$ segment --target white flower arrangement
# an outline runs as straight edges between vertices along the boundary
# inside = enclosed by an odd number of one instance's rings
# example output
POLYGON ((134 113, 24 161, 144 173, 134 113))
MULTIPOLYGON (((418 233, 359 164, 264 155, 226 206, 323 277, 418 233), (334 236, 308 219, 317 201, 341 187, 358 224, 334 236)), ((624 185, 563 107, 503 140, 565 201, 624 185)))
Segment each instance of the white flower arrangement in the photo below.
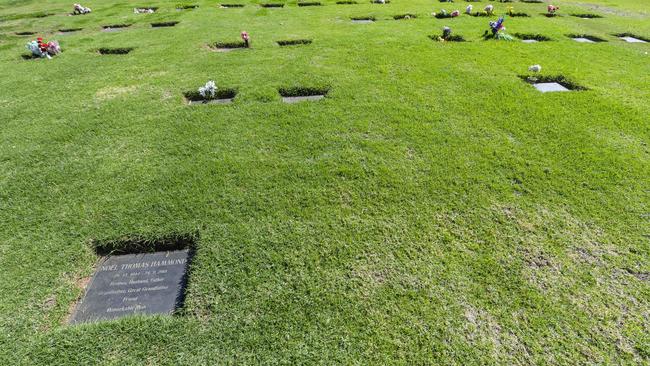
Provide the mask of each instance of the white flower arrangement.
POLYGON ((204 86, 199 88, 198 91, 201 96, 208 99, 212 99, 216 98, 218 88, 217 87, 214 81, 210 80, 204 86))
POLYGON ((92 10, 89 8, 85 7, 80 4, 74 4, 73 13, 74 15, 83 14, 87 14, 91 13, 92 10))

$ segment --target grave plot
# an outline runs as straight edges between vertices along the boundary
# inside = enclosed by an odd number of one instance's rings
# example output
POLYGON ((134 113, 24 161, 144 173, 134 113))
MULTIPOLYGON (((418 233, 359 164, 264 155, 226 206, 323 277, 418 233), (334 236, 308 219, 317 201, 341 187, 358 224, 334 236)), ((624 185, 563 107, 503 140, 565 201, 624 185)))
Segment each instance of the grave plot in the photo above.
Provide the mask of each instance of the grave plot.
POLYGON ((158 9, 158 7, 138 7, 134 8, 134 13, 139 14, 148 14, 155 13, 158 9))
POLYGON ((101 258, 81 300, 77 303, 69 319, 69 324, 75 324, 113 320, 128 316, 161 314, 172 315, 183 307, 189 276, 189 267, 196 251, 194 236, 186 235, 150 240, 140 238, 111 242, 107 245, 95 247, 101 258))
POLYGON ((173 27, 179 23, 179 21, 169 21, 167 22, 161 22, 151 23, 151 27, 155 28, 166 27, 173 27))
POLYGON ((393 19, 396 20, 403 20, 414 19, 418 17, 414 14, 410 13, 405 13, 407 14, 401 14, 393 16, 393 19))
POLYGON ((454 18, 458 16, 459 16, 458 11, 455 11, 450 13, 445 11, 440 11, 442 12, 433 13, 433 16, 438 19, 445 19, 454 18))
POLYGON ((83 28, 66 28, 62 29, 59 29, 59 33, 61 34, 72 33, 77 32, 83 30, 83 28))
POLYGON ((237 89, 227 88, 224 89, 220 88, 212 96, 208 95, 201 95, 199 91, 192 91, 183 93, 186 103, 189 105, 220 104, 229 104, 233 102, 237 94, 237 89))
POLYGON ((555 76, 520 76, 522 80, 532 85, 534 88, 543 93, 554 92, 583 91, 588 89, 569 80, 565 77, 561 75, 555 76))
POLYGON ((326 97, 329 91, 329 88, 323 87, 292 87, 290 88, 281 88, 278 90, 280 95, 282 96, 283 102, 291 104, 300 102, 309 101, 315 101, 323 99, 326 97))
POLYGON ((127 48, 99 48, 97 52, 102 55, 124 55, 129 53, 135 48, 129 47, 125 47, 127 48))
POLYGON ((379 4, 383 5, 391 3, 390 2, 390 0, 371 0, 370 3, 373 4, 379 4))
POLYGON ((35 32, 27 31, 23 31, 21 32, 16 32, 13 34, 20 36, 29 36, 37 34, 35 32))
POLYGON ((104 32, 115 32, 120 31, 125 28, 127 28, 131 26, 131 24, 115 24, 111 25, 108 25, 102 26, 104 32))
POLYGON ((601 38, 594 36, 583 34, 570 34, 566 36, 577 42, 582 43, 594 43, 607 42, 607 41, 601 38))
POLYGON ((530 15, 526 13, 520 12, 513 12, 511 11, 506 13, 508 17, 530 17, 530 15))
POLYGON ((311 44, 313 40, 309 39, 295 39, 291 40, 281 40, 276 42, 278 45, 283 47, 286 46, 307 45, 311 44))
POLYGON ((573 17, 575 17, 583 19, 594 19, 603 18, 603 16, 595 14, 580 14, 572 13, 574 14, 569 14, 573 17))
POLYGON ((266 8, 282 8, 284 7, 284 3, 266 3, 264 4, 260 4, 261 7, 266 8))
POLYGON ((248 47, 247 47, 246 43, 242 41, 235 41, 231 42, 217 42, 210 46, 209 47, 213 50, 219 52, 229 52, 239 50, 244 50, 250 48, 248 47))
POLYGON ((641 36, 635 34, 629 33, 618 33, 613 36, 617 37, 622 40, 629 43, 648 43, 650 42, 650 38, 641 36))
POLYGON ((337 1, 336 4, 339 5, 351 5, 358 4, 358 2, 357 1, 349 0, 345 0, 343 1, 337 1))
POLYGON ((352 17, 351 19, 352 23, 361 24, 367 24, 372 23, 376 21, 375 17, 369 16, 365 17, 352 17))
POLYGON ((299 2, 296 4, 300 7, 320 6, 323 5, 319 2, 299 2))
POLYGON ((429 35, 428 37, 432 40, 440 42, 466 42, 466 41, 462 35, 457 35, 453 34, 453 35, 446 36, 444 37, 440 35, 429 35))
POLYGON ((182 5, 177 5, 176 10, 180 11, 187 10, 193 10, 198 8, 199 6, 200 5, 192 4, 180 4, 182 5))
POLYGON ((516 33, 514 35, 516 38, 521 39, 523 43, 530 43, 545 42, 550 41, 552 40, 548 37, 539 34, 516 33))
POLYGON ((536 4, 543 3, 543 0, 519 0, 524 3, 529 3, 536 4))
POLYGON ((243 8, 244 6, 244 4, 220 4, 219 8, 243 8))

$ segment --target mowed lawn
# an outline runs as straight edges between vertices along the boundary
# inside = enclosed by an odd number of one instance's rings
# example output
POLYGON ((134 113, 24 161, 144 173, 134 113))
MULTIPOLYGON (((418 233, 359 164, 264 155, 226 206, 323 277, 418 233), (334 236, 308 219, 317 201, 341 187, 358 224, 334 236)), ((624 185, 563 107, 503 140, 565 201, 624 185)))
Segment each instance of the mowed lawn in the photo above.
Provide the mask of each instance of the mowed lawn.
MULTIPOLYGON (((72 1, 0 0, 0 365, 145 365, 280 364, 530 365, 650 364, 650 43, 625 43, 612 34, 629 32, 650 39, 650 4, 645 0, 607 1, 557 1, 562 17, 547 18, 545 4, 493 3, 499 15, 509 6, 532 17, 506 19, 507 33, 539 33, 553 40, 536 44, 482 40, 490 18, 462 15, 455 19, 433 19, 431 12, 465 10, 465 1, 392 0, 390 4, 337 5, 335 0, 323 0, 323 6, 300 7, 292 0, 280 9, 266 9, 249 0, 226 0, 246 7, 222 9, 215 0, 195 0, 196 9, 176 11, 177 1, 86 1, 92 14, 71 17, 72 1), (115 321, 71 326, 66 322, 97 262, 96 243, 136 237, 154 240, 172 235, 192 235, 197 241, 185 307, 175 316, 130 317, 115 321), (589 90, 542 94, 520 78, 533 63, 542 65, 542 75, 562 75, 589 90), (239 91, 232 105, 187 105, 182 94, 210 81, 239 91), (60 41, 63 52, 51 60, 24 60, 26 42, 39 36, 60 41), (329 87, 325 100, 295 104, 282 103, 279 87, 329 87), (252 49, 221 53, 209 49, 211 42, 238 41, 241 30, 251 34, 252 49), (469 42, 443 44, 427 37, 440 34, 446 25, 469 42), (575 43, 566 34, 587 34, 608 40, 597 44, 575 43), (134 47, 128 55, 99 55, 99 47, 134 47), (278 47, 276 40, 311 39, 310 45, 278 47), (155 14, 133 14, 134 6, 159 6, 155 14), (102 25, 133 24, 120 32, 101 32, 102 25), (352 24, 350 17, 375 16, 373 24, 352 24), (150 22, 180 21, 175 27, 153 29, 150 22), (571 13, 594 13, 603 19, 579 19, 571 13), (393 20, 393 15, 416 13, 416 19, 393 20), (63 28, 84 28, 76 33, 57 34, 63 28)), ((472 3, 476 12, 489 2, 472 3)))

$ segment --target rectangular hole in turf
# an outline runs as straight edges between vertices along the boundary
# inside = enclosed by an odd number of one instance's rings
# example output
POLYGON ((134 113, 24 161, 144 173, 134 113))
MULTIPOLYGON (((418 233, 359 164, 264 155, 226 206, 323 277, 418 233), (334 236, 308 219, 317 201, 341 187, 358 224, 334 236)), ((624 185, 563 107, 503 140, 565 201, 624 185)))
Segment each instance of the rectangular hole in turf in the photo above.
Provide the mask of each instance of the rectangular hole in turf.
POLYGON ((596 43, 605 42, 607 41, 603 39, 598 37, 584 34, 570 34, 566 36, 577 42, 582 43, 596 43))
POLYGON ((595 14, 579 14, 573 13, 575 14, 571 14, 571 16, 580 18, 585 19, 594 19, 603 18, 603 16, 595 14))
POLYGON ((228 52, 238 50, 242 50, 250 48, 250 44, 248 47, 245 42, 241 41, 236 41, 234 42, 217 42, 211 45, 210 48, 215 51, 220 52, 228 52))
POLYGON ((373 17, 352 17, 351 19, 352 23, 362 24, 366 24, 375 22, 376 19, 373 17))
POLYGON ((407 14, 401 14, 393 16, 393 19, 396 20, 403 20, 414 19, 418 17, 414 14, 410 13, 405 13, 407 14))
POLYGON ((80 31, 84 28, 67 28, 65 29, 59 29, 59 32, 62 33, 71 33, 80 31))
POLYGON ((221 4, 220 7, 223 8, 243 8, 244 6, 244 4, 221 4))
POLYGON ((530 43, 543 42, 550 41, 552 40, 548 37, 544 36, 540 34, 524 33, 515 33, 514 36, 522 40, 522 42, 526 43, 530 43))
POLYGON ((440 35, 429 35, 428 37, 433 40, 435 41, 444 42, 466 42, 466 41, 463 36, 459 35, 451 35, 446 38, 444 38, 440 35))
POLYGON ((99 48, 98 51, 101 55, 124 55, 129 53, 134 49, 129 47, 130 48, 99 48))
POLYGON ((620 39, 629 43, 646 43, 650 42, 650 38, 641 36, 635 34, 629 33, 617 33, 619 34, 614 34, 614 36, 620 38, 620 39))
POLYGON ((166 27, 172 27, 178 24, 180 22, 178 21, 171 21, 167 22, 163 22, 151 23, 151 25, 153 28, 166 27))
POLYGON ((217 104, 229 104, 233 102, 237 94, 237 90, 232 88, 218 88, 215 98, 206 98, 200 95, 199 91, 190 91, 183 94, 186 102, 190 105, 217 104))
POLYGON ((134 8, 134 13, 141 14, 148 14, 155 13, 158 9, 158 7, 138 7, 134 8))
POLYGON ((177 313, 184 305, 187 285, 189 281, 189 266, 196 251, 197 234, 174 234, 159 238, 132 237, 100 242, 93 241, 97 254, 102 257, 91 280, 86 287, 84 296, 75 306, 68 323, 74 324, 111 320, 131 315, 172 314, 177 313))
POLYGON ((303 45, 307 45, 312 43, 312 39, 295 39, 293 40, 282 40, 275 42, 280 46, 286 46, 303 45))
POLYGON ((131 26, 131 24, 115 24, 111 25, 106 25, 102 26, 104 32, 114 32, 119 31, 125 28, 127 28, 131 26))
POLYGON ((299 2, 296 4, 300 7, 318 6, 319 6, 323 5, 319 2, 299 2))
POLYGON ((325 98, 329 91, 329 87, 290 87, 286 88, 281 88, 278 90, 280 95, 282 96, 283 102, 291 104, 306 101, 316 101, 325 98))
POLYGON ((261 7, 266 8, 283 8, 284 6, 284 4, 282 3, 267 3, 263 4, 260 4, 261 7))
POLYGON ((521 79, 532 85, 538 90, 543 93, 552 92, 581 91, 587 90, 588 89, 569 80, 564 76, 561 75, 549 76, 534 75, 536 76, 520 76, 521 79))
POLYGON ((199 6, 200 5, 193 4, 190 4, 186 5, 177 5, 176 10, 182 11, 183 10, 193 10, 198 8, 199 6))

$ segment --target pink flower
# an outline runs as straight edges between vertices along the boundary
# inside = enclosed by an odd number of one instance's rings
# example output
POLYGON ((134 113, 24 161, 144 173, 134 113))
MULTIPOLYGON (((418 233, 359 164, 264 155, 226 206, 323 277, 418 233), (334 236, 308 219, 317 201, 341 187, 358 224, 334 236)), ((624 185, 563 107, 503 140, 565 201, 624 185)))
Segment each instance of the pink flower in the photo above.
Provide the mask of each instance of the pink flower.
POLYGON ((460 14, 459 10, 456 10, 451 13, 451 17, 456 17, 460 15, 460 14))
POLYGON ((242 31, 241 33, 241 37, 244 41, 248 41, 250 37, 249 36, 247 32, 246 31, 242 31))

